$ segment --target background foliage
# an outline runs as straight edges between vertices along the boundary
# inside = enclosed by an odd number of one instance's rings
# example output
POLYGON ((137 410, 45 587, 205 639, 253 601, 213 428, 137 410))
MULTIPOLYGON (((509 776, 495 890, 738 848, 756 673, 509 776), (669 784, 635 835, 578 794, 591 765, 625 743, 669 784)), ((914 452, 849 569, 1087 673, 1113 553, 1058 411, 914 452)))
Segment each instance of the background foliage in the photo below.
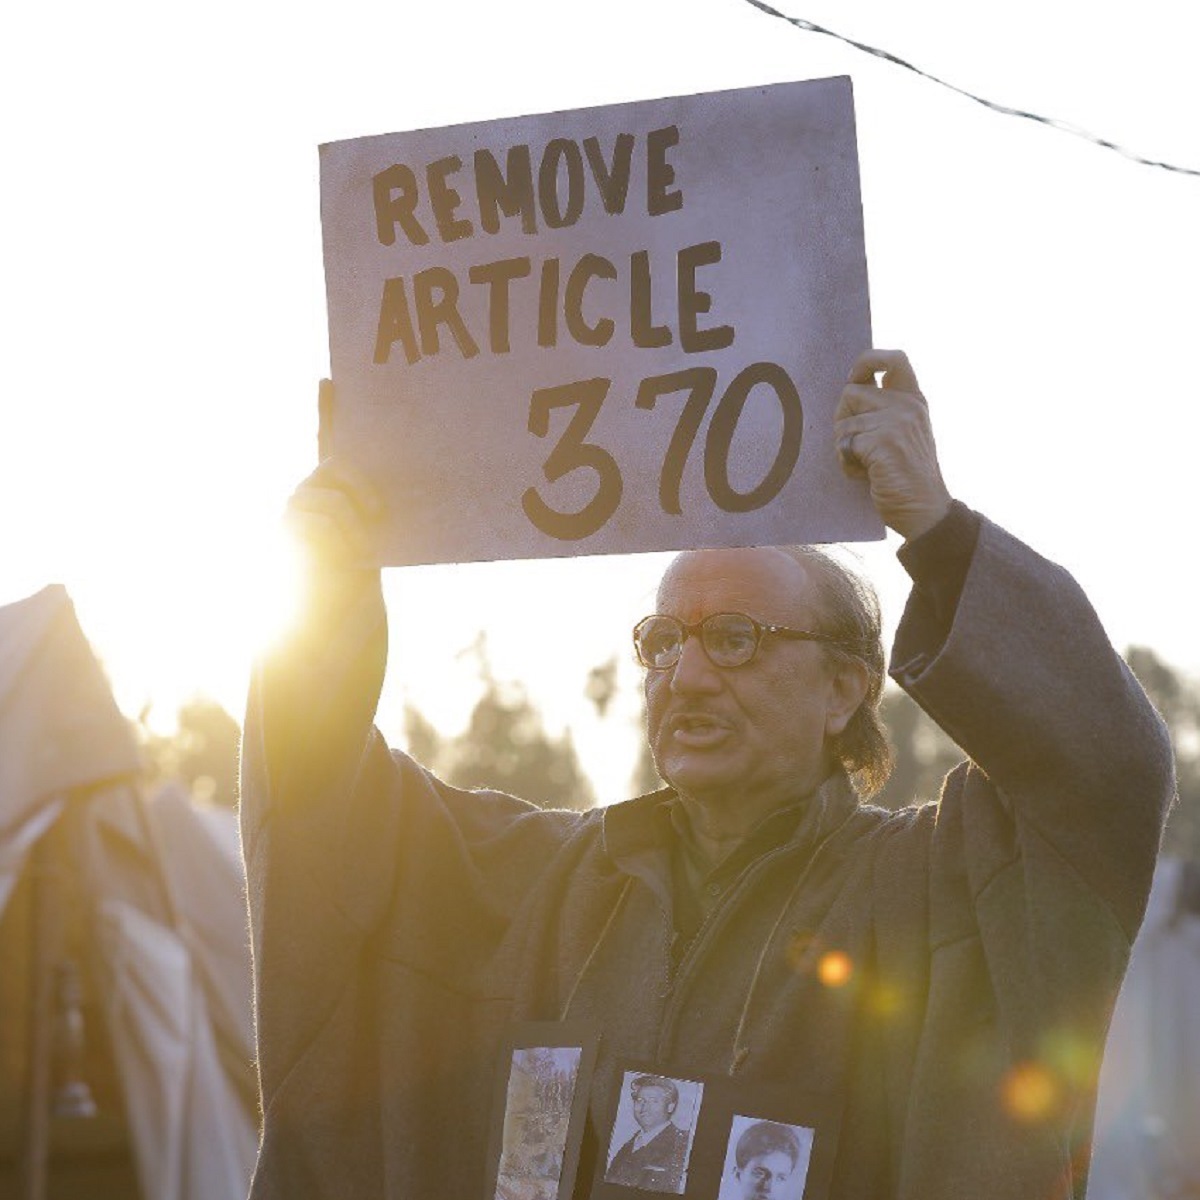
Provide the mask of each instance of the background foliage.
MULTIPOLYGON (((519 683, 495 678, 482 637, 472 649, 483 690, 462 733, 447 736, 438 731, 415 706, 406 708, 404 733, 411 754, 448 782, 464 788, 492 787, 551 807, 588 808, 596 802, 594 788, 581 767, 570 733, 548 734, 542 716, 519 683)), ((236 802, 238 723, 216 703, 199 697, 179 710, 177 731, 167 736, 149 732, 143 715, 138 725, 151 782, 172 777, 186 782, 198 799, 232 807, 236 802)), ((1147 647, 1131 647, 1124 656, 1170 728, 1176 752, 1179 798, 1167 826, 1164 851, 1178 857, 1200 862, 1200 683, 1184 676, 1147 647)), ((895 752, 896 770, 876 802, 890 808, 936 798, 944 775, 962 756, 962 752, 905 694, 890 686, 883 699, 883 712, 895 752)), ((615 657, 591 669, 580 687, 601 718, 607 716, 617 692, 617 665, 615 657)), ((642 794, 661 786, 647 748, 643 746, 630 782, 629 795, 642 794)))

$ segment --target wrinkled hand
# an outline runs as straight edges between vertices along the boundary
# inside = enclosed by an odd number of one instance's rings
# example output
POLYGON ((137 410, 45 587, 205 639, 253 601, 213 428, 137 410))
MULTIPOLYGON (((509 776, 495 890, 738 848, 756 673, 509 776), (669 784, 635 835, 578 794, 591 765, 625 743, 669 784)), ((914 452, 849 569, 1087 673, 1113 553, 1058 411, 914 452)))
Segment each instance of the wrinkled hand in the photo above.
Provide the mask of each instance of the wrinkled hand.
POLYGON ((947 513, 952 499, 941 475, 927 406, 907 357, 900 351, 871 350, 860 356, 851 369, 835 413, 834 432, 844 471, 853 476, 866 476, 872 500, 884 523, 910 541, 933 526, 947 513))

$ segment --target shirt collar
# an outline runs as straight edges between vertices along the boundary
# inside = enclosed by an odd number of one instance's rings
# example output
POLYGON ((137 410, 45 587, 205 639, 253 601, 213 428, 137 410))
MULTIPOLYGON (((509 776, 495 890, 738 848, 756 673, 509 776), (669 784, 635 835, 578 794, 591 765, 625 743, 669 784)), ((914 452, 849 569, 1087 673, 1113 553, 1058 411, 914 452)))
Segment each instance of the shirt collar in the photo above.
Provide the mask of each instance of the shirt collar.
MULTIPOLYGON (((685 835, 686 816, 674 811, 682 808, 674 789, 664 789, 606 808, 602 815, 603 842, 605 850, 618 866, 634 874, 641 874, 652 862, 665 863, 675 842, 686 845, 690 830, 685 835)), ((741 846, 758 848, 762 841, 760 853, 775 846, 788 845, 798 849, 814 845, 840 825, 859 802, 845 772, 838 770, 811 796, 795 804, 766 815, 741 846)), ((739 847, 724 862, 729 862, 733 855, 741 856, 739 847)))

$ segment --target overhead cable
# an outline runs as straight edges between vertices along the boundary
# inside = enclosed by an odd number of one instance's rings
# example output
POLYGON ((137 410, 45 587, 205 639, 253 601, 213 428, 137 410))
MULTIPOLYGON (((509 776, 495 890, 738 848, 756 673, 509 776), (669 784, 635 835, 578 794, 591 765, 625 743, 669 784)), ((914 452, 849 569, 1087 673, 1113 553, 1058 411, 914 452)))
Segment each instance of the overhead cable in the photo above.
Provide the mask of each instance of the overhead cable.
POLYGON ((779 11, 762 0, 745 0, 749 4, 771 16, 781 19, 799 29, 831 37, 863 52, 885 60, 973 101, 995 112, 1032 121, 1079 137, 1101 147, 1115 152, 1139 164, 1185 175, 1200 176, 1200 170, 1146 157, 1112 141, 1098 136, 1074 124, 995 102, 968 91, 919 68, 893 53, 848 37, 803 18, 793 17, 779 11))

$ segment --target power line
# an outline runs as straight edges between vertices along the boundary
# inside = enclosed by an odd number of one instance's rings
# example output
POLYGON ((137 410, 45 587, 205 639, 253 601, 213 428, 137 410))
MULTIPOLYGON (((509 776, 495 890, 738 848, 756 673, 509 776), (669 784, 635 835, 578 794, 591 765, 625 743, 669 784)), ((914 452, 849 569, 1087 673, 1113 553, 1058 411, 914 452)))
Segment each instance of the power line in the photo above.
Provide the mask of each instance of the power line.
POLYGON ((831 37, 863 52, 882 59, 954 92, 1000 114, 1026 119, 1074 135, 1101 147, 1115 152, 1139 164, 1181 174, 1200 177, 1200 170, 1145 157, 1115 142, 1098 136, 1073 124, 989 100, 927 72, 889 51, 855 40, 803 18, 793 17, 779 11, 761 0, 745 0, 752 6, 799 29, 831 37))

